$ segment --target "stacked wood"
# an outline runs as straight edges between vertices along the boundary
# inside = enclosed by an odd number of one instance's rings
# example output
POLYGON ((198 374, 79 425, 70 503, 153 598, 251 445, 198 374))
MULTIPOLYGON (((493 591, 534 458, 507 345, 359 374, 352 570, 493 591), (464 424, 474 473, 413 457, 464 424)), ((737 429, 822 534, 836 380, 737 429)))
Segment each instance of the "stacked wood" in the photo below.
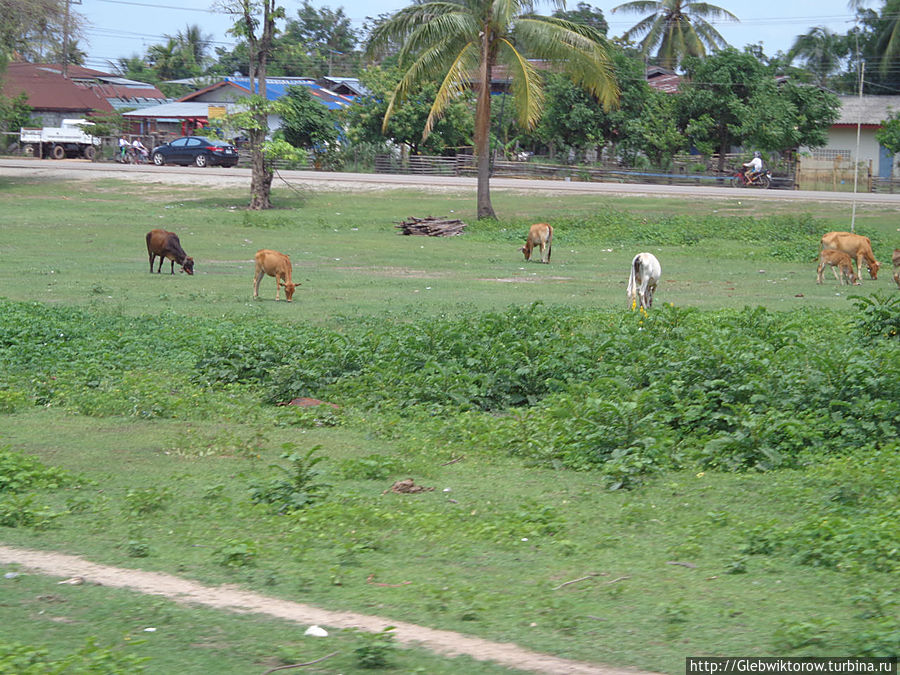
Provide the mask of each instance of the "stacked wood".
POLYGON ((425 218, 420 218, 412 217, 408 220, 401 223, 395 226, 402 230, 402 234, 407 235, 444 236, 455 236, 461 234, 466 224, 460 220, 456 219, 444 219, 430 216, 425 218))

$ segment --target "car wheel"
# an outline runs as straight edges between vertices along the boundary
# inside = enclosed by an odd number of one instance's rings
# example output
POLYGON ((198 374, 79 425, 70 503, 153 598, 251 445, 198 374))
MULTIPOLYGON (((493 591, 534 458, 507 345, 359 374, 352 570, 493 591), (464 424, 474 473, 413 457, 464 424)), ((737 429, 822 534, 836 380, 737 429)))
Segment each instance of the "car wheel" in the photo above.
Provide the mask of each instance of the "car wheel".
POLYGON ((161 153, 157 152, 153 154, 152 160, 155 166, 163 166, 165 163, 165 157, 161 153))
POLYGON ((195 165, 202 168, 208 166, 208 158, 205 154, 200 154, 196 156, 195 161, 195 165))

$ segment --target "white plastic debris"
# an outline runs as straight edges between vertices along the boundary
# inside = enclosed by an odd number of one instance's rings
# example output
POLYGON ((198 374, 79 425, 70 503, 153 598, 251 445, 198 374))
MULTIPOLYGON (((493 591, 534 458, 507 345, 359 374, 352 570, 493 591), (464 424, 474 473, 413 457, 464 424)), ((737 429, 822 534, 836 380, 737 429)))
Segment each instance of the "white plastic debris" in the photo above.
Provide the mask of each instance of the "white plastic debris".
POLYGON ((305 631, 304 635, 310 636, 321 637, 327 637, 328 635, 326 630, 317 625, 312 625, 305 631))
POLYGON ((20 576, 19 573, 15 572, 9 572, 4 574, 4 578, 7 579, 14 579, 20 576))

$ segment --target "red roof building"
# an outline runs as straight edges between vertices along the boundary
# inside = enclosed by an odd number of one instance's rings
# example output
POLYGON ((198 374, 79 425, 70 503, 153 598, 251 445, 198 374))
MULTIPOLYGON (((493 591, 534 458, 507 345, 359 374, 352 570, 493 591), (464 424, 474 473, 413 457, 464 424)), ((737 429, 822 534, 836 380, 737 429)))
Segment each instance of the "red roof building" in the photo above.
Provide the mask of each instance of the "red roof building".
POLYGON ((27 97, 27 103, 34 109, 33 116, 41 118, 43 126, 58 126, 61 119, 83 117, 95 111, 109 112, 115 109, 145 107, 167 101, 166 97, 153 85, 138 82, 100 71, 73 65, 68 66, 67 78, 63 76, 61 64, 10 63, 2 77, 2 94, 8 97, 15 97, 24 92, 27 97))

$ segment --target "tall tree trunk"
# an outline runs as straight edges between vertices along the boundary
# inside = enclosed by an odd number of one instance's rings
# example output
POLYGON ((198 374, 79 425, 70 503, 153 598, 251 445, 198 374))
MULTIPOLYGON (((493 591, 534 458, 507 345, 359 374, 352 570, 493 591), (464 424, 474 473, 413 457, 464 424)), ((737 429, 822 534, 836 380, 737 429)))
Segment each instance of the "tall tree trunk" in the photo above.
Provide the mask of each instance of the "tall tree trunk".
POLYGON ((496 218, 491 202, 489 185, 491 169, 490 160, 490 127, 491 99, 490 92, 493 57, 491 46, 491 39, 490 28, 486 24, 482 34, 482 56, 480 82, 476 113, 474 136, 477 161, 477 218, 496 218))
MULTIPOLYGON (((266 162, 263 145, 268 132, 267 106, 263 105, 255 114, 255 128, 248 131, 251 155, 251 198, 249 210, 262 210, 272 208, 271 199, 271 186, 274 172, 272 166, 266 162)), ((252 33, 247 37, 250 50, 250 82, 251 94, 258 93, 264 103, 267 99, 266 85, 267 69, 267 59, 272 47, 275 24, 275 0, 264 0, 263 7, 262 34, 257 36, 252 33), (257 92, 254 92, 254 73, 257 79, 257 92)), ((245 20, 248 26, 253 25, 249 0, 244 0, 245 20)))

